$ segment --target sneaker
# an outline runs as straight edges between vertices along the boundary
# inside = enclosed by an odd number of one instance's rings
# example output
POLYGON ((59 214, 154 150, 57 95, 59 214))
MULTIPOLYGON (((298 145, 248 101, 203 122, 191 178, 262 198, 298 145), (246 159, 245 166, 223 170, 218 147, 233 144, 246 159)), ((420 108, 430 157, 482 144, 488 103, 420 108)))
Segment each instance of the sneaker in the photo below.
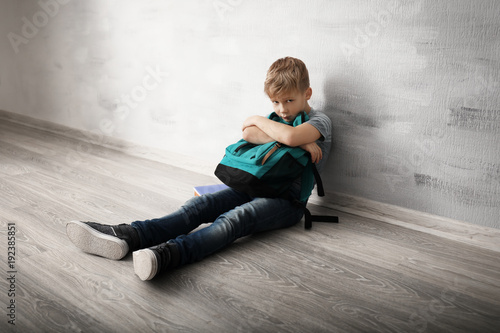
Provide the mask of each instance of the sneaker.
POLYGON ((87 253, 98 255, 109 259, 118 260, 123 258, 130 252, 139 248, 139 236, 136 230, 130 224, 110 225, 106 225, 93 222, 70 221, 66 227, 66 231, 69 238, 77 247, 87 253))
POLYGON ((164 272, 169 268, 177 267, 179 260, 179 256, 176 244, 169 243, 168 242, 152 247, 133 252, 134 273, 143 281, 150 280, 164 272))

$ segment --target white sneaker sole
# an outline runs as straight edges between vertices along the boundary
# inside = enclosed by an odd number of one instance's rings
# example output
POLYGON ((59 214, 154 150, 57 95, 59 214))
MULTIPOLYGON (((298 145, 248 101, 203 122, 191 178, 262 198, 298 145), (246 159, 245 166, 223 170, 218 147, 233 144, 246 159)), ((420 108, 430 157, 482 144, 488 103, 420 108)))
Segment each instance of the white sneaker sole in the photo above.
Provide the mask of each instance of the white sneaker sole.
POLYGON ((150 249, 144 249, 133 252, 133 259, 134 271, 137 276, 143 281, 150 280, 157 274, 158 267, 158 263, 155 254, 150 249))
POLYGON ((74 244, 84 252, 115 260, 119 260, 126 256, 129 251, 129 247, 126 241, 100 232, 96 230, 84 223, 79 221, 71 221, 67 224, 66 229, 67 235, 74 244))

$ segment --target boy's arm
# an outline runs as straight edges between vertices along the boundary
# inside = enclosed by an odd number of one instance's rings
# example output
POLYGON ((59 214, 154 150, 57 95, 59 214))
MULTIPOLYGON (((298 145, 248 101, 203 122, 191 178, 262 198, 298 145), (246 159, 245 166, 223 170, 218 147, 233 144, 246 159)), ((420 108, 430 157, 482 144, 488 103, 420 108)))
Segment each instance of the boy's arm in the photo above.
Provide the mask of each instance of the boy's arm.
POLYGON ((268 137, 272 139, 266 142, 277 141, 292 147, 300 146, 306 144, 312 143, 321 138, 321 133, 313 126, 307 123, 305 123, 295 127, 274 121, 262 116, 251 116, 244 121, 243 128, 244 133, 249 128, 256 127, 268 137))
POLYGON ((264 144, 269 142, 276 141, 261 130, 256 126, 249 126, 244 128, 243 127, 242 138, 245 140, 252 143, 257 144, 264 144))
POLYGON ((293 147, 298 146, 307 151, 311 154, 312 163, 318 163, 322 158, 322 151, 315 141, 321 138, 321 133, 313 126, 307 123, 294 127, 274 121, 264 117, 258 116, 254 116, 247 118, 243 125, 243 139, 254 144, 262 144, 274 141, 277 141, 293 147))

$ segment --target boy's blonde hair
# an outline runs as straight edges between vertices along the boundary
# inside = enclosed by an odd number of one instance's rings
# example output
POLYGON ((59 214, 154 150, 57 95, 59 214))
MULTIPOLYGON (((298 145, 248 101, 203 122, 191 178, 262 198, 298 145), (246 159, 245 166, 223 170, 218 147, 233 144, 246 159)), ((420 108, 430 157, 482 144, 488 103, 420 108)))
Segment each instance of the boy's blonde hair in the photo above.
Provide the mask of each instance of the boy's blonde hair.
POLYGON ((271 65, 267 73, 264 88, 265 93, 270 97, 275 97, 285 93, 289 93, 297 91, 300 92, 304 92, 310 85, 308 71, 304 63, 298 59, 290 57, 286 57, 277 60, 271 65))

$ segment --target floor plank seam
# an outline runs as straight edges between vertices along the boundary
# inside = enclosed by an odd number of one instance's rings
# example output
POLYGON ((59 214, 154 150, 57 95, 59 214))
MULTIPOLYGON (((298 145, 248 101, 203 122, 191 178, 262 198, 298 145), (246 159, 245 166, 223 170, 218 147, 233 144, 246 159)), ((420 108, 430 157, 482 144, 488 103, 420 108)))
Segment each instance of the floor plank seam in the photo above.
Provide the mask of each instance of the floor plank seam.
MULTIPOLYGON (((193 197, 192 184, 212 182, 212 177, 102 147, 85 154, 85 164, 67 165, 64 154, 79 147, 79 142, 41 130, 33 130, 23 125, 0 121, 0 155, 8 167, 0 162, 1 216, 0 226, 6 230, 7 223, 16 223, 19 252, 16 301, 19 331, 102 332, 157 331, 214 332, 411 332, 497 332, 500 325, 500 263, 496 252, 452 239, 378 219, 384 207, 338 198, 343 210, 310 204, 313 214, 334 214, 340 217, 340 224, 314 223, 311 230, 304 230, 302 222, 291 228, 248 236, 202 261, 173 270, 150 282, 141 281, 134 273, 131 255, 117 262, 85 253, 73 245, 64 232, 67 220, 85 218, 114 224, 130 222, 134 218, 153 218, 175 210, 188 198, 193 197)), ((7 331, 5 318, 0 323, 0 331, 7 331)), ((385 217, 394 218, 395 214, 385 212, 385 217)), ((411 222, 412 214, 405 217, 411 222)), ((6 233, 0 232, 5 241, 6 233)))
MULTIPOLYGON (((334 192, 327 194, 327 200, 320 198, 313 193, 309 201, 319 206, 370 218, 420 231, 465 243, 500 252, 500 230, 476 225, 464 222, 415 211, 396 206, 381 203, 354 196, 334 192), (427 222, 422 223, 423 219, 427 222)), ((141 158, 167 165, 177 167, 188 165, 187 171, 192 171, 212 177, 214 182, 218 182, 209 166, 205 165, 197 170, 193 170, 193 161, 185 163, 178 159, 176 164, 171 160, 166 161, 161 157, 168 152, 161 151, 150 154, 138 154, 136 150, 145 149, 149 152, 149 148, 141 147, 119 139, 104 136, 97 142, 88 138, 96 138, 94 134, 53 123, 2 110, 0 110, 0 119, 20 125, 30 127, 56 135, 92 144, 137 158, 141 158)), ((202 164, 199 160, 196 164, 202 164)))

